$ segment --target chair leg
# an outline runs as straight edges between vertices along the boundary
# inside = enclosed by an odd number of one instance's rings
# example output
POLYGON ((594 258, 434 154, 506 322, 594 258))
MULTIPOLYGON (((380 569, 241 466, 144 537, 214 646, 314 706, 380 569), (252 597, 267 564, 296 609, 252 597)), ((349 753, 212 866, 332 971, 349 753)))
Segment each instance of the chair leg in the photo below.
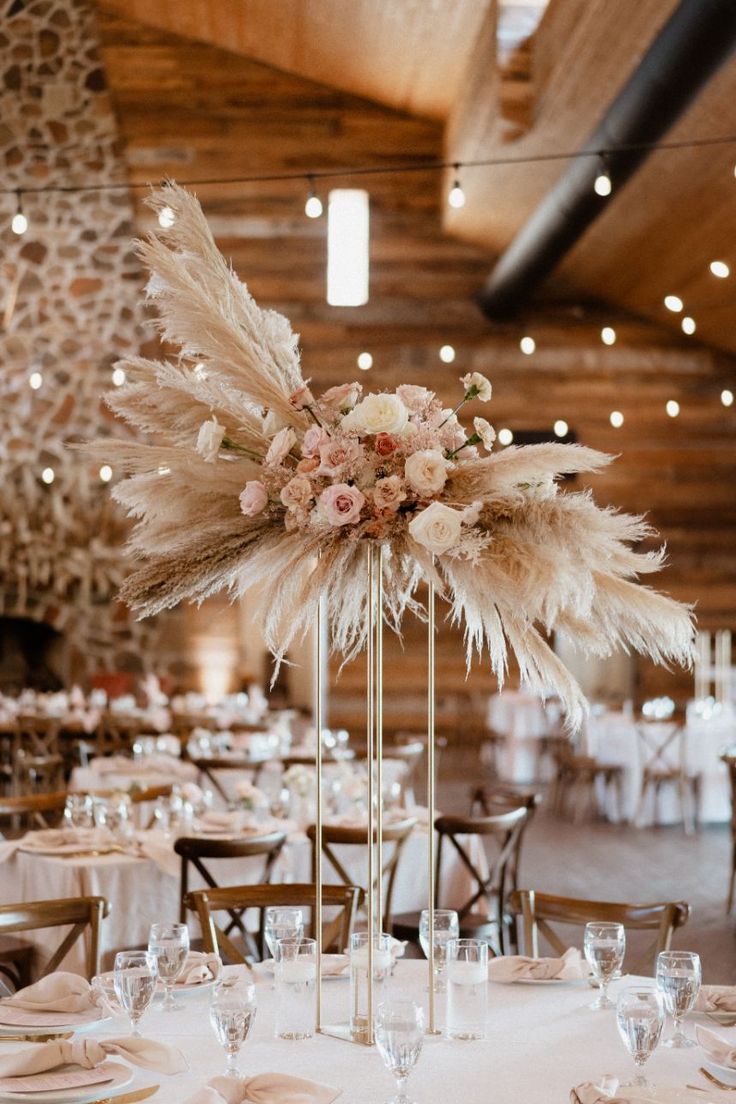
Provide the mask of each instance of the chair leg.
POLYGON ((727 915, 730 915, 733 905, 734 891, 736 880, 736 832, 732 837, 732 851, 731 870, 726 909, 727 915))

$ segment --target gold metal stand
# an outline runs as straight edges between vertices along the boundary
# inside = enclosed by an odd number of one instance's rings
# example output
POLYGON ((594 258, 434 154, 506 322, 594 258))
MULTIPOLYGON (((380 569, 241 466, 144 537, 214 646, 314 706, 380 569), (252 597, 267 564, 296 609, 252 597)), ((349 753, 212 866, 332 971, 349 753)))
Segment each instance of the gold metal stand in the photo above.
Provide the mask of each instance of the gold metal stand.
POLYGON ((434 831, 435 809, 435 595, 434 583, 430 582, 428 588, 427 611, 428 633, 427 706, 427 785, 428 817, 428 907, 429 911, 428 926, 428 940, 429 944, 428 965, 429 980, 428 985, 428 1018, 427 1033, 431 1035, 441 1034, 436 1025, 435 974, 434 918, 436 903, 435 835, 434 831))

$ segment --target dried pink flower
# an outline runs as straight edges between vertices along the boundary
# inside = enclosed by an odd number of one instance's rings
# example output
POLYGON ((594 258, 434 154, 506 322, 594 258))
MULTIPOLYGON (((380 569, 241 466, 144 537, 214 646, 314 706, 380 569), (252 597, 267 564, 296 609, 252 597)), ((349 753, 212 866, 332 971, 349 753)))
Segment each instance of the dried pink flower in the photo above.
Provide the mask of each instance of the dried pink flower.
POLYGON ((360 512, 365 502, 365 497, 359 489, 344 483, 340 483, 329 487, 320 495, 319 504, 324 517, 333 526, 341 526, 347 524, 355 524, 360 518, 360 512))
POLYGON ((268 501, 268 493, 263 483, 259 481, 248 481, 244 489, 239 496, 239 500, 242 513, 246 516, 251 517, 255 516, 263 511, 268 501))

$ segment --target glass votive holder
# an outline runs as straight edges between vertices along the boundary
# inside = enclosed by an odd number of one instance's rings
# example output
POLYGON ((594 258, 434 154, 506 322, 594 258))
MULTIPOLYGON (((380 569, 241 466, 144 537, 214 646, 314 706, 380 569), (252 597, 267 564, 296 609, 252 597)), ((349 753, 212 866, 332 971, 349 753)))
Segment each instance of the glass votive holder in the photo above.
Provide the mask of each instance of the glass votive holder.
POLYGON ((446 1018, 446 1033, 449 1038, 464 1040, 485 1039, 486 1025, 488 978, 488 947, 485 942, 473 939, 452 939, 447 943, 446 952, 447 1005, 446 1018))
MULTIPOLYGON (((353 1039, 362 1042, 368 1042, 370 1035, 369 1000, 368 995, 369 987, 368 964, 370 935, 366 932, 351 934, 349 949, 350 971, 350 1032, 353 1039)), ((393 963, 391 952, 392 937, 386 933, 373 935, 372 965, 373 969, 373 1012, 386 998, 387 980, 390 976, 393 963)))
POLYGON ((300 1040, 312 1038, 316 1025, 316 989, 317 949, 316 940, 309 938, 278 939, 275 947, 274 962, 275 985, 277 1002, 275 1034, 278 1039, 300 1040))

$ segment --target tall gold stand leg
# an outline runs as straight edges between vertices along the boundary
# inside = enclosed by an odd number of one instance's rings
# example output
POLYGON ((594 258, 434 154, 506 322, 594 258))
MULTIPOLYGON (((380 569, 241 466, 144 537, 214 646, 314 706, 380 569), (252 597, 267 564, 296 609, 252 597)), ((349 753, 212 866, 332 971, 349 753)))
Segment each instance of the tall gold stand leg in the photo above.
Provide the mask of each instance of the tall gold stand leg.
POLYGON ((428 592, 428 659, 427 682, 427 782, 428 804, 428 905, 429 912, 428 931, 429 952, 428 957, 428 987, 429 997, 428 1034, 433 1035, 441 1034, 436 1025, 434 914, 436 903, 435 835, 434 831, 435 811, 435 594, 434 585, 430 581, 428 592))
POLYGON ((316 1026, 318 1032, 322 1030, 322 976, 323 928, 322 871, 323 815, 322 788, 322 747, 321 734, 323 722, 322 638, 323 598, 320 594, 317 607, 315 630, 314 662, 315 666, 314 699, 314 724, 316 731, 316 806, 315 829, 315 872, 316 896, 314 918, 314 926, 317 949, 316 1010, 316 1026))

